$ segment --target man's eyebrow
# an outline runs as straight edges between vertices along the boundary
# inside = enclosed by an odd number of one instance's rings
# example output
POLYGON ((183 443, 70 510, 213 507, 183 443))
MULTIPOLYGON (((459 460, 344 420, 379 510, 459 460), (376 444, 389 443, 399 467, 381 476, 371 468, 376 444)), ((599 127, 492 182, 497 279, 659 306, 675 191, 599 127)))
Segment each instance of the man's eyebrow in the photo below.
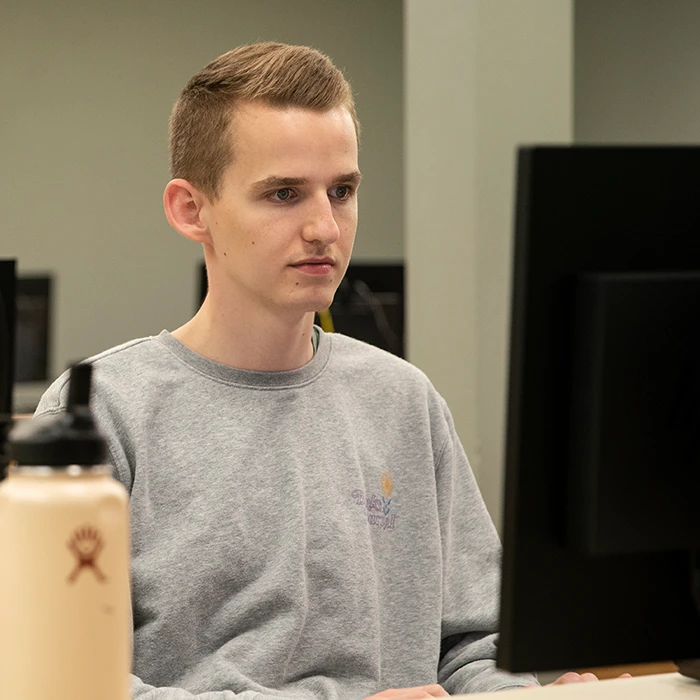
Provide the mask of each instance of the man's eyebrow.
POLYGON ((308 184, 308 178, 292 177, 270 176, 253 184, 253 188, 256 190, 262 190, 298 186, 308 184))
POLYGON ((337 176, 334 181, 343 183, 347 183, 357 185, 361 182, 362 176, 359 171, 353 171, 353 172, 337 176))
MULTIPOLYGON (((307 178, 299 177, 270 176, 259 181, 255 182, 252 186, 253 189, 259 191, 270 189, 290 187, 306 185, 309 181, 307 178)), ((339 175, 333 178, 333 182, 353 184, 359 184, 362 177, 360 171, 353 171, 353 172, 339 175)))

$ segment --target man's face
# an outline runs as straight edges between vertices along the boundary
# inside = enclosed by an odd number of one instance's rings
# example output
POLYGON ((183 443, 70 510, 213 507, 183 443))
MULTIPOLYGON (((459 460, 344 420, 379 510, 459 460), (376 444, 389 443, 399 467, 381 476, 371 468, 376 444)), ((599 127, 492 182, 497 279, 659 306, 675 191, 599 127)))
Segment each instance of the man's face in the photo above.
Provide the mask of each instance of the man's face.
POLYGON ((224 172, 219 200, 205 203, 201 215, 210 232, 209 263, 210 289, 221 298, 277 314, 290 312, 296 315, 328 308, 349 263, 357 225, 358 147, 352 118, 344 107, 322 112, 296 108, 278 109, 259 104, 248 104, 237 108, 232 125, 234 159, 224 172))

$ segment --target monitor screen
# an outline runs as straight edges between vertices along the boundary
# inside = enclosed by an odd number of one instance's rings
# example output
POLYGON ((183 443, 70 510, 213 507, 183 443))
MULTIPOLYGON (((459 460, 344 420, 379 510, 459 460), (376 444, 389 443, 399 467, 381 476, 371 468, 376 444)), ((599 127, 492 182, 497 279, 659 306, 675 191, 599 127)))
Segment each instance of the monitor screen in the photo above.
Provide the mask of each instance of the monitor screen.
MULTIPOLYGON (((339 287, 329 310, 335 331, 369 343, 401 357, 405 357, 404 328, 404 265, 400 263, 357 263, 351 262, 339 287)), ((320 319, 316 321, 322 325, 320 319)))
POLYGON ((700 657, 700 569, 696 557, 700 542, 700 147, 590 147, 533 147, 520 149, 518 160, 509 386, 508 390, 503 574, 498 665, 510 671, 541 671, 700 657))
MULTIPOLYGON (((334 331, 353 337, 381 348, 401 357, 405 357, 404 324, 404 263, 377 262, 350 263, 329 310, 334 331)), ((201 261, 199 268, 196 308, 201 306, 209 289, 205 264, 201 261)), ((317 314, 315 321, 320 325, 324 325, 317 314)))
POLYGON ((49 378, 50 320, 52 279, 49 275, 22 276, 17 279, 16 296, 16 338, 15 383, 46 382, 49 378))
POLYGON ((0 259, 0 414, 10 414, 12 410, 12 399, 15 357, 15 346, 16 282, 15 259, 0 259))

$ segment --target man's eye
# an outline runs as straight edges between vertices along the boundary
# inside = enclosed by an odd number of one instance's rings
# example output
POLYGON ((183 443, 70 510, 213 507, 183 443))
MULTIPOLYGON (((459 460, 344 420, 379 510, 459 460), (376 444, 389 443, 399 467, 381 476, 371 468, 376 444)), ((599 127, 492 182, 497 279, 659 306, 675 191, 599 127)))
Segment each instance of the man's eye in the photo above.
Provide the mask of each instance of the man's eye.
POLYGON ((338 199, 343 200, 349 198, 352 192, 351 188, 347 186, 338 186, 334 188, 334 196, 338 199))
POLYGON ((292 190, 288 188, 284 188, 278 190, 273 193, 273 198, 279 201, 285 201, 289 199, 292 195, 292 190))

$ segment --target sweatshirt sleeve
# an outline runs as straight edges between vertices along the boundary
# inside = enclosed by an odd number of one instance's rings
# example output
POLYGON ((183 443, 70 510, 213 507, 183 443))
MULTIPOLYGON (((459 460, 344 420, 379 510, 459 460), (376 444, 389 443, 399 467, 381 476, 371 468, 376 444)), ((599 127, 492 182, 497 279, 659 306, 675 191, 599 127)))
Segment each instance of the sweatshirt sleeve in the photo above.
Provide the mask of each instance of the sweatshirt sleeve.
POLYGON ((193 694, 183 689, 172 687, 154 687, 147 684, 132 674, 131 679, 131 700, 291 700, 280 695, 268 695, 249 690, 238 693, 229 690, 211 691, 198 694, 193 694))
POLYGON ((264 700, 264 696, 253 691, 247 691, 237 694, 231 691, 226 690, 205 692, 200 694, 193 694, 183 689, 171 687, 162 687, 158 688, 146 684, 137 677, 132 675, 131 692, 131 696, 132 700, 264 700))
POLYGON ((529 674, 511 674, 497 669, 495 664, 498 622, 501 549, 499 538, 487 510, 463 448, 456 433, 452 417, 447 406, 442 404, 448 432, 436 459, 436 480, 442 544, 443 581, 442 648, 437 681, 451 694, 490 692, 538 684, 536 678, 529 674))

